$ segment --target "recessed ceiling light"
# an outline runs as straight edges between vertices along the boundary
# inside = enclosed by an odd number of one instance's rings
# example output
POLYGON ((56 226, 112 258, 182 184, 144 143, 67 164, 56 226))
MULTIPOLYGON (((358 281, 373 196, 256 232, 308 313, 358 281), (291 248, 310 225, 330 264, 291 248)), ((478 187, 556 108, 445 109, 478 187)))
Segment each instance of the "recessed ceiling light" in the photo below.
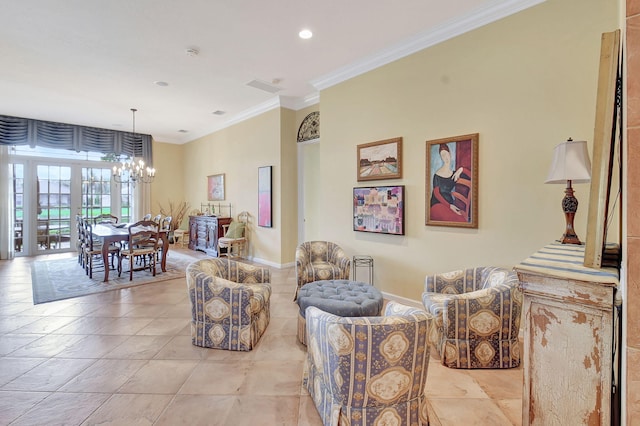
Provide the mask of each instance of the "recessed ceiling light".
POLYGON ((181 130, 178 130, 178 132, 183 133, 188 133, 188 130, 183 129, 179 129, 181 130))
POLYGON ((200 51, 196 48, 187 48, 185 51, 186 55, 192 57, 198 56, 199 52, 200 51))
POLYGON ((308 39, 312 38, 313 34, 310 30, 306 29, 304 29, 299 32, 299 37, 303 39, 308 39))
POLYGON ((153 83, 158 86, 163 87, 165 87, 169 85, 167 82, 161 81, 154 81, 153 83))

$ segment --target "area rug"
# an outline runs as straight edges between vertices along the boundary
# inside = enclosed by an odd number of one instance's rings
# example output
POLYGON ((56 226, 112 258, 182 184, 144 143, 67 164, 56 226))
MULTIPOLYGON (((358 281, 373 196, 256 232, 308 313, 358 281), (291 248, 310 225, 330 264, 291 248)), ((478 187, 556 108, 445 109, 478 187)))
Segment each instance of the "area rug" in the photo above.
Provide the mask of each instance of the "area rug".
POLYGON ((155 278, 150 271, 134 271, 133 280, 129 281, 129 273, 126 264, 120 278, 115 270, 110 271, 108 282, 102 282, 104 274, 102 269, 94 270, 93 280, 87 276, 75 257, 50 260, 35 261, 32 266, 32 278, 33 300, 34 304, 38 304, 137 286, 185 277, 185 271, 188 264, 200 258, 182 252, 170 250, 167 254, 166 272, 162 272, 159 264, 158 264, 155 278))

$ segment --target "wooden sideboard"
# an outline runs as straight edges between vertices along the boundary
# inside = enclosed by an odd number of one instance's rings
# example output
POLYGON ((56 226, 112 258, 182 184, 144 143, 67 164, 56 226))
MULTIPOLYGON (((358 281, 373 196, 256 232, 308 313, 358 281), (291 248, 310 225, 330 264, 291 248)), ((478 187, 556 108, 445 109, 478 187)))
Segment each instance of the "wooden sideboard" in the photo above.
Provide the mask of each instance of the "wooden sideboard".
POLYGON ((203 216, 189 216, 189 243, 188 247, 193 250, 202 251, 214 257, 218 257, 218 238, 224 236, 224 226, 228 225, 231 221, 231 217, 203 216))
POLYGON ((524 376, 523 399, 523 425, 612 425, 612 395, 613 391, 612 374, 614 363, 614 349, 616 303, 615 299, 619 276, 618 268, 591 269, 583 266, 584 246, 558 244, 546 246, 515 267, 523 290, 524 340, 523 367, 524 376))

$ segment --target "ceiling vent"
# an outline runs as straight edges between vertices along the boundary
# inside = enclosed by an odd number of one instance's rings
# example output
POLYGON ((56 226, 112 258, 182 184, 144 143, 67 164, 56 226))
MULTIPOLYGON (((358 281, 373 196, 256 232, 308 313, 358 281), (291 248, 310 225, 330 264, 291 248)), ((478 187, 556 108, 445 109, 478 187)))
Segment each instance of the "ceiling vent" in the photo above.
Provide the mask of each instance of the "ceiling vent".
POLYGON ((245 84, 248 86, 252 87, 271 93, 276 93, 282 90, 282 89, 278 87, 267 82, 255 79, 245 84))

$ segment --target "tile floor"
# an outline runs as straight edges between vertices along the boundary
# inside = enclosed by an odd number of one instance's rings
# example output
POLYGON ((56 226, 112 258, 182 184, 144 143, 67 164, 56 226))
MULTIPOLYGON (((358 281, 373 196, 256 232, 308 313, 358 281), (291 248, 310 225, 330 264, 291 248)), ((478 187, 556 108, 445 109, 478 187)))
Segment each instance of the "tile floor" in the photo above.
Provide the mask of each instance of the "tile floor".
MULTIPOLYGON (((257 347, 249 353, 207 349, 192 346, 189 333, 190 310, 185 278, 34 306, 32 302, 30 265, 35 258, 18 258, 12 261, 0 261, 0 425, 258 425, 321 425, 320 420, 312 401, 301 385, 305 349, 296 340, 297 305, 292 301, 295 268, 272 269, 271 322, 257 347)), ((475 371, 447 369, 432 358, 427 381, 431 425, 521 425, 522 369, 475 371)))

